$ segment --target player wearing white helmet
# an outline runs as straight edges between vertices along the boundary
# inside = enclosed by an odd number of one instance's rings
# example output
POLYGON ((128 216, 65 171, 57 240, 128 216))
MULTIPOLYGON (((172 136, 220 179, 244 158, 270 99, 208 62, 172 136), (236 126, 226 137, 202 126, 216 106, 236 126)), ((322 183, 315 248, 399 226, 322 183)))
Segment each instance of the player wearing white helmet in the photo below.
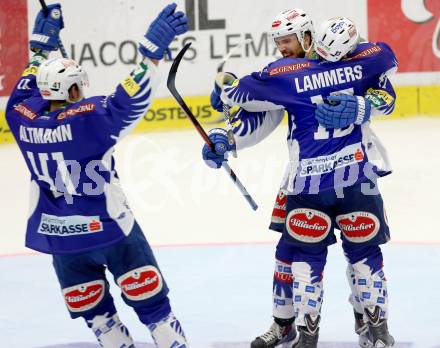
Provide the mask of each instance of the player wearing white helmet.
POLYGON ((360 36, 354 22, 348 18, 344 17, 334 17, 322 23, 316 33, 314 44, 314 48, 321 57, 327 61, 335 62, 338 61, 356 48, 360 40, 360 36))
MULTIPOLYGON (((307 262, 297 262, 312 249, 290 247, 282 237, 277 247, 273 291, 273 310, 274 322, 269 330, 251 343, 251 348, 260 348, 287 347, 290 341, 294 348, 313 348, 317 346, 321 303, 323 298, 321 272, 315 272, 313 283, 308 283, 307 262), (295 315, 299 318, 298 322, 300 335, 297 335, 293 324, 295 315)), ((360 336, 359 344, 363 347, 390 346, 394 343, 386 328, 386 283, 379 260, 381 256, 378 246, 367 248, 357 255, 357 251, 344 242, 343 246, 349 262, 348 275, 352 292, 350 299, 355 309, 356 331, 360 336), (360 275, 366 264, 370 265, 375 274, 365 281, 360 275), (364 313, 363 305, 379 316, 372 322, 367 312, 364 313), (376 291, 370 284, 380 284, 381 288, 376 291), (368 301, 362 298, 361 293, 372 298, 368 301), (358 281, 362 286, 353 285, 353 280, 358 281), (379 302, 379 306, 371 306, 375 301, 379 302), (365 259, 356 259, 365 255, 365 259)), ((359 34, 353 22, 344 18, 337 18, 324 22, 315 35, 311 19, 301 10, 284 11, 273 21, 271 35, 284 58, 317 57, 310 46, 319 47, 321 57, 330 62, 337 62, 357 48, 359 34)), ((367 123, 371 115, 378 113, 389 114, 394 106, 394 98, 387 93, 393 93, 392 87, 386 79, 382 88, 374 84, 364 96, 343 95, 333 95, 327 98, 332 104, 318 104, 315 116, 323 129, 347 129, 351 131, 352 127, 367 123), (386 97, 377 99, 381 95, 386 97)), ((240 108, 236 118, 242 122, 234 129, 237 150, 256 144, 267 136, 282 120, 285 109, 252 113, 240 108)), ((286 220, 286 206, 287 196, 285 186, 279 193, 272 217, 271 229, 282 232, 288 224, 286 220)), ((274 77, 293 71, 299 67, 308 65, 307 61, 285 60, 280 68, 268 66, 269 75, 274 77)), ((225 158, 223 154, 214 154, 204 147, 203 155, 210 165, 220 165, 225 158)), ((215 88, 211 96, 211 103, 217 110, 221 110, 222 102, 215 88)), ((225 149, 230 146, 218 130, 211 136, 214 143, 224 141, 225 149)), ((293 125, 288 127, 293 131, 301 122, 301 112, 295 112, 293 125)), ((371 202, 363 201, 361 196, 361 207, 367 209, 371 202)), ((385 240, 387 229, 385 225, 380 232, 385 240)), ((327 138, 320 136, 308 142, 309 146, 314 141, 327 138)), ((349 192, 352 200, 357 196, 357 192, 349 192)), ((298 148, 293 148, 291 153, 298 154, 298 148)), ((383 211, 374 212, 383 218, 383 211)), ((325 260, 314 265, 321 264, 318 269, 325 264, 325 260)), ((311 84, 312 89, 320 88, 315 86, 311 84)), ((298 140, 292 139, 292 145, 298 140)), ((293 93, 289 98, 296 98, 293 93)), ((326 157, 321 155, 321 161, 326 157)), ((348 59, 355 59, 349 55, 348 59)))
POLYGON ((285 57, 301 58, 311 51, 313 42, 314 32, 313 22, 309 15, 299 8, 292 9, 283 11, 276 16, 272 23, 270 34, 281 54, 285 57))
POLYGON ((84 87, 89 86, 88 76, 85 70, 74 61, 70 59, 62 58, 54 58, 43 62, 39 68, 36 79, 39 90, 44 99, 55 101, 55 102, 51 104, 53 108, 57 107, 56 101, 74 103, 84 98, 84 87))
MULTIPOLYGON (((379 348, 390 347, 394 345, 394 338, 389 334, 387 322, 388 314, 388 295, 387 284, 382 269, 372 274, 368 268, 366 260, 375 258, 370 254, 364 255, 365 259, 357 262, 352 262, 346 251, 348 263, 346 274, 351 290, 349 301, 353 306, 355 321, 355 330, 359 337, 359 346, 366 348, 379 348)), ((334 62, 346 57, 356 49, 361 39, 354 22, 346 17, 336 17, 323 22, 317 31, 314 46, 317 54, 326 60, 334 62)), ((342 109, 337 100, 333 100, 337 105, 323 104, 317 106, 316 117, 320 123, 334 129, 334 116, 340 113, 342 109)), ((358 107, 360 111, 353 124, 361 124, 365 116, 365 110, 373 105, 376 112, 384 111, 385 103, 377 103, 374 91, 364 98, 358 97, 358 107)), ((383 77, 386 84, 388 82, 386 73, 383 77)), ((376 253, 381 254, 379 246, 377 246, 376 253)), ((388 71, 389 74, 395 71, 388 71)))
POLYGON ((112 154, 116 143, 134 127, 150 106, 159 82, 157 66, 174 38, 188 30, 187 19, 183 12, 176 11, 176 4, 167 5, 149 27, 138 48, 143 58, 134 71, 118 84, 111 95, 84 98, 84 88, 89 84, 86 72, 72 60, 64 58, 47 59, 50 52, 57 50, 60 30, 64 27, 60 4, 48 5, 47 13, 40 11, 37 17, 30 43, 34 55, 8 101, 6 117, 11 130, 21 150, 31 175, 31 209, 27 225, 26 246, 41 252, 52 254, 54 267, 66 306, 72 318, 83 318, 103 348, 134 348, 134 342, 129 332, 119 318, 109 287, 106 270, 112 274, 121 291, 123 301, 135 311, 140 321, 148 327, 157 348, 187 348, 188 344, 180 324, 171 310, 167 285, 151 249, 126 200, 119 183, 112 154))

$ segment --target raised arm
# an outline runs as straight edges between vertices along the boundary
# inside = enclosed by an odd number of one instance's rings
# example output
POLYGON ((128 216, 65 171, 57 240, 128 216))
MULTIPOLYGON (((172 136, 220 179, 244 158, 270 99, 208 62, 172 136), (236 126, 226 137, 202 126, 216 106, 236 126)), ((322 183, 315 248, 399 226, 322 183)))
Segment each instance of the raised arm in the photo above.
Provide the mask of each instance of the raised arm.
POLYGON ((36 81, 36 75, 39 67, 48 57, 50 52, 58 49, 59 32, 64 28, 64 23, 60 4, 53 4, 48 6, 47 14, 43 11, 39 12, 36 18, 32 34, 29 43, 30 49, 33 53, 28 64, 13 90, 7 105, 7 110, 9 110, 15 105, 31 97, 39 94, 36 81))
POLYGON ((133 129, 148 109, 152 102, 155 93, 160 82, 159 71, 157 65, 167 51, 170 44, 176 36, 184 33, 188 30, 187 19, 184 13, 175 9, 177 5, 174 3, 165 7, 149 27, 144 37, 139 43, 139 51, 144 57, 142 61, 122 82, 118 84, 114 93, 108 96, 102 101, 102 105, 106 113, 110 115, 108 129, 112 138, 116 141, 125 135, 133 129))

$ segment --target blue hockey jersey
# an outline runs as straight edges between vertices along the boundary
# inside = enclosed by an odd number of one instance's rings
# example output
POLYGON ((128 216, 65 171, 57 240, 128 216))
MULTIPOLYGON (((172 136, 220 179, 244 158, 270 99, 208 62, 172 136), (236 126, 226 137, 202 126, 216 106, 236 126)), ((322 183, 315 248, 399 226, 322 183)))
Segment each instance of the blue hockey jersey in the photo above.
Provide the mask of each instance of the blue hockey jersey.
POLYGON ((300 193, 316 193, 330 189, 353 185, 366 179, 389 174, 391 169, 385 149, 369 126, 369 122, 362 125, 352 125, 343 129, 326 129, 318 124, 314 116, 317 104, 322 103, 328 96, 342 93, 365 96, 373 106, 373 114, 389 114, 393 111, 395 103, 395 93, 387 75, 397 70, 397 60, 389 46, 383 43, 361 43, 354 52, 339 62, 332 63, 316 59, 303 59, 284 58, 270 64, 260 72, 256 72, 237 80, 230 86, 225 86, 222 96, 222 101, 229 105, 238 105, 242 108, 235 118, 238 122, 234 128, 238 150, 254 145, 262 140, 280 124, 286 110, 288 115, 288 131, 289 163, 284 180, 281 186, 291 192, 300 193))
POLYGON ((152 97, 158 84, 158 68, 146 58, 128 77, 118 84, 114 93, 108 96, 97 96, 85 99, 49 113, 49 101, 42 98, 36 85, 36 73, 39 65, 36 61, 27 67, 12 93, 7 105, 6 114, 7 121, 21 151, 31 175, 30 213, 27 225, 26 246, 45 253, 58 254, 82 252, 109 245, 126 237, 130 232, 134 224, 134 218, 119 183, 112 154, 114 146, 120 138, 129 132, 145 113, 152 101, 152 97))

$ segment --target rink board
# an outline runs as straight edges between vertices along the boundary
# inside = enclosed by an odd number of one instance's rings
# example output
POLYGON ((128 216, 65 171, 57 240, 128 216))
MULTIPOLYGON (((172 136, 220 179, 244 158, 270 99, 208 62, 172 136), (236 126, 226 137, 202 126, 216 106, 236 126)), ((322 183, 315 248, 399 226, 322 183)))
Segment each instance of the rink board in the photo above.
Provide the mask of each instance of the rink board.
MULTIPOLYGON (((440 86, 403 86, 396 88, 397 96, 396 106, 391 118, 395 119, 411 117, 419 115, 430 116, 440 116, 440 105, 437 100, 440 100, 440 86)), ((170 131, 193 128, 193 126, 184 113, 173 98, 156 98, 151 107, 143 117, 135 129, 135 133, 170 131)), ((209 96, 191 96, 184 98, 191 110, 198 120, 208 128, 216 126, 215 121, 220 121, 220 127, 223 123, 222 116, 210 107, 209 96)), ((5 119, 4 114, 4 110, 0 110, 0 144, 13 142, 13 138, 5 119)), ((380 118, 390 118, 390 116, 381 116, 380 118)), ((287 118, 285 118, 283 123, 287 123, 287 118)))

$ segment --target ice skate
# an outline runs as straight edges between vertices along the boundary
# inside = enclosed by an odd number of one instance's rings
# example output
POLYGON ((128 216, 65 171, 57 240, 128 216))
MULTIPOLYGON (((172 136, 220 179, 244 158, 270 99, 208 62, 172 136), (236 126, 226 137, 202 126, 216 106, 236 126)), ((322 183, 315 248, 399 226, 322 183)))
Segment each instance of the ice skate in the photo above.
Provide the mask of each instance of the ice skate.
POLYGON ((393 337, 389 333, 386 319, 380 319, 380 307, 377 305, 372 313, 369 309, 364 309, 368 319, 367 327, 368 325, 368 339, 371 345, 364 347, 381 348, 393 347, 395 342, 393 337))
POLYGON ((305 316, 306 326, 298 326, 298 334, 291 348, 317 348, 318 341, 319 335, 319 325, 320 319, 319 315, 314 321, 308 314, 305 316))
POLYGON ((293 339, 294 340, 297 334, 295 327, 293 323, 283 326, 279 325, 276 321, 271 326, 268 331, 254 339, 251 343, 251 348, 287 348, 293 339))

